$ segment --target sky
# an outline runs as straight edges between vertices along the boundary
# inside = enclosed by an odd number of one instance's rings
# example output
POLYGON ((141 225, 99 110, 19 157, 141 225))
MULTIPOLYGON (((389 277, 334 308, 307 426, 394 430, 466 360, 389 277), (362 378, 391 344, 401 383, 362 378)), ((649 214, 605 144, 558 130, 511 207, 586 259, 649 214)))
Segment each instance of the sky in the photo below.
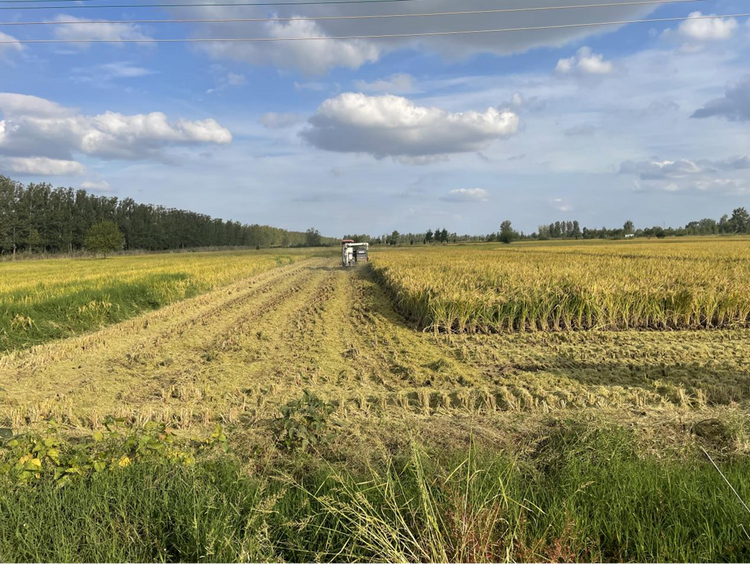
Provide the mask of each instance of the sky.
MULTIPOLYGON (((148 203, 188 209, 223 218, 299 230, 315 227, 325 234, 415 232, 444 227, 453 232, 479 234, 497 231, 504 218, 526 233, 552 221, 577 220, 588 227, 616 227, 631 219, 639 227, 682 224, 705 217, 716 218, 750 202, 750 25, 747 18, 697 19, 700 14, 737 14, 749 11, 743 0, 719 0, 661 5, 621 6, 514 13, 387 19, 168 24, 146 23, 94 23, 23 26, 0 25, 0 173, 22 182, 45 182, 148 203), (349 36, 537 26, 692 16, 687 21, 434 37, 252 43, 89 43, 21 44, 22 39, 106 40, 172 38, 349 36)), ((0 22, 37 21, 259 18, 424 13, 577 4, 570 0, 415 0, 388 3, 255 7, 86 8, 87 3, 128 5, 114 0, 60 2, 57 9, 19 10, 23 3, 0 2, 0 22)), ((612 4, 623 0, 586 1, 581 3, 612 4)))

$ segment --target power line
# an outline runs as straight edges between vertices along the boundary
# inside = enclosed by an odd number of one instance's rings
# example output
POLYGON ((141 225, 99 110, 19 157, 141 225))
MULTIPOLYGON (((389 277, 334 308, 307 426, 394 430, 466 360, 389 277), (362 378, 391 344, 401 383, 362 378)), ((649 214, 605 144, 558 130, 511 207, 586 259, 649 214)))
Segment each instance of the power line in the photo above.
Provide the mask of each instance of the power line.
POLYGON ((256 23, 306 21, 368 20, 379 19, 436 17, 441 16, 481 15, 511 13, 551 11, 574 9, 603 8, 612 7, 671 4, 704 2, 707 0, 640 0, 601 4, 586 4, 521 8, 514 8, 426 13, 370 15, 291 17, 257 18, 192 19, 145 19, 123 20, 73 20, 51 21, 26 21, 0 22, 0 26, 62 25, 91 24, 164 24, 203 23, 256 23))
MULTIPOLYGON (((73 9, 91 9, 134 8, 175 7, 192 7, 196 6, 215 7, 225 7, 240 6, 249 7, 304 6, 329 5, 351 5, 403 3, 427 0, 304 0, 306 1, 294 2, 287 1, 281 2, 250 2, 232 3, 228 2, 220 3, 190 4, 192 3, 129 4, 107 5, 84 5, 18 6, 0 6, 0 10, 16 10, 73 9)), ((28 2, 37 3, 45 0, 0 0, 0 2, 28 2)), ((80 0, 51 0, 50 1, 77 2, 80 0)))
POLYGON ((600 22, 565 24, 494 29, 464 30, 434 32, 360 35, 291 37, 287 38, 271 37, 211 38, 170 38, 162 39, 156 38, 134 39, 36 39, 0 40, 0 44, 59 44, 92 43, 186 43, 225 42, 255 42, 260 43, 302 41, 317 41, 340 40, 406 38, 434 37, 466 35, 493 34, 499 33, 548 30, 638 24, 672 22, 692 20, 706 20, 728 18, 741 18, 750 17, 750 13, 697 16, 600 22))

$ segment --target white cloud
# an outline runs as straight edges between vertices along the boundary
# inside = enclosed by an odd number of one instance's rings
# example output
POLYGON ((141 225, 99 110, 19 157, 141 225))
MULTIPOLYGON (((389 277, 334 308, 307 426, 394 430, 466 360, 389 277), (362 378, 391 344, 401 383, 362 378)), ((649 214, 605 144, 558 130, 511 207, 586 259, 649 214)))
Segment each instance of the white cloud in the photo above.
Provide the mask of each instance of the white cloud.
POLYGON ((54 102, 35 96, 12 93, 0 93, 0 111, 6 119, 16 117, 57 118, 72 115, 73 110, 64 107, 54 102))
POLYGON ((707 103, 701 108, 694 112, 691 117, 696 118, 719 117, 723 117, 730 121, 750 121, 750 75, 747 75, 738 83, 728 88, 724 97, 712 100, 707 103))
POLYGON ((549 201, 552 207, 558 211, 566 213, 573 210, 572 206, 566 202, 561 198, 554 198, 549 201))
MULTIPOLYGON (((247 61, 253 64, 293 68, 309 74, 320 74, 337 67, 356 68, 379 59, 386 54, 405 49, 438 54, 449 61, 462 60, 480 53, 503 55, 526 52, 538 47, 557 47, 588 37, 616 31, 618 26, 549 29, 544 32, 473 34, 437 37, 411 37, 391 38, 234 45, 208 44, 200 47, 216 57, 247 61)), ((460 26, 454 18, 395 18, 379 20, 347 20, 275 22, 254 29, 261 37, 320 37, 437 32, 465 29, 486 29, 580 23, 589 24, 606 21, 634 19, 651 13, 656 6, 623 6, 621 0, 603 0, 604 4, 614 4, 606 10, 588 10, 484 14, 479 18, 463 19, 460 26)), ((308 16, 347 16, 369 14, 414 14, 424 10, 412 3, 397 3, 375 5, 305 6, 304 14, 308 16)), ((194 36, 235 37, 249 34, 247 25, 239 23, 198 27, 194 36)), ((197 7, 181 13, 196 17, 229 18, 236 17, 236 11, 228 7, 197 7)), ((430 11, 441 12, 456 10, 456 0, 430 0, 430 11)), ((272 15, 284 18, 300 16, 300 7, 277 5, 272 15)), ((471 9, 492 10, 498 7, 497 0, 472 0, 471 9)), ((570 0, 547 0, 544 4, 554 7, 568 5, 570 0)), ((378 92, 397 93, 392 90, 372 92, 378 92)), ((543 4, 539 0, 530 5, 543 4)))
POLYGON ((455 189, 450 191, 447 195, 440 198, 441 200, 454 203, 475 202, 486 202, 489 198, 489 192, 480 188, 470 188, 466 189, 455 189))
POLYGON ((117 61, 113 62, 85 67, 77 67, 72 69, 73 76, 73 80, 80 82, 99 84, 119 79, 127 79, 138 78, 155 74, 155 71, 142 67, 138 66, 134 63, 129 61, 117 61))
POLYGON ((83 174, 86 168, 80 163, 72 160, 52 159, 44 157, 4 157, 0 156, 0 169, 14 174, 25 175, 58 176, 83 174))
POLYGON ((0 60, 7 59, 9 54, 14 53, 18 53, 23 51, 23 45, 14 37, 10 35, 0 32, 0 41, 5 42, 0 45, 0 60))
POLYGON ((699 180, 689 185, 688 188, 704 192, 717 192, 736 193, 738 194, 747 192, 747 186, 745 182, 736 179, 718 178, 719 179, 699 180))
POLYGON ((100 192, 108 192, 112 191, 109 183, 105 181, 94 181, 89 180, 81 182, 80 186, 81 189, 100 192))
POLYGON ((635 185, 637 191, 645 192, 650 191, 682 192, 686 191, 711 192, 730 194, 741 194, 746 192, 746 183, 740 172, 750 168, 750 157, 744 156, 737 156, 720 160, 710 160, 706 159, 695 161, 684 159, 673 161, 644 161, 640 162, 626 161, 620 167, 620 173, 633 175, 637 177, 635 185), (727 173, 735 173, 736 178, 726 178, 727 173), (715 177, 720 171, 723 177, 715 177))
POLYGON ((589 47, 581 47, 574 56, 559 60, 555 69, 558 74, 604 75, 611 73, 614 67, 612 63, 604 60, 604 55, 593 53, 589 47))
POLYGON ((363 80, 358 80, 354 82, 356 89, 364 92, 398 94, 410 93, 414 91, 415 87, 415 83, 414 79, 411 75, 404 73, 397 73, 387 78, 374 81, 369 83, 363 80))
MULTIPOLYGON (((56 39, 70 41, 112 41, 115 46, 117 41, 130 40, 147 40, 152 38, 140 32, 138 25, 119 23, 102 23, 104 20, 93 20, 98 23, 79 23, 71 25, 56 25, 53 32, 56 39)), ((84 22, 92 20, 82 19, 60 13, 54 20, 59 22, 68 21, 84 22)), ((85 43, 75 44, 80 48, 86 48, 90 45, 85 43)))
POLYGON ((259 121, 266 129, 281 129, 291 127, 305 121, 305 117, 292 112, 282 113, 269 112, 262 115, 259 121))
MULTIPOLYGON (((321 75, 337 67, 355 69, 369 62, 374 62, 379 59, 381 50, 376 44, 360 40, 349 40, 333 41, 296 41, 280 42, 269 45, 246 43, 235 44, 219 43, 210 43, 202 46, 213 57, 244 61, 258 65, 274 65, 280 67, 294 68, 308 75, 321 75)), ((315 22, 298 20, 289 22, 269 22, 262 27, 262 36, 272 38, 284 38, 325 37, 329 35, 315 22)), ((223 28, 228 33, 233 30, 238 35, 247 34, 245 26, 230 26, 223 28)))
POLYGON ((170 122, 165 114, 158 112, 146 114, 125 115, 115 112, 89 116, 38 97, 7 93, 0 93, 0 111, 4 118, 0 123, 0 154, 9 157, 35 158, 40 157, 48 160, 37 162, 38 168, 64 167, 59 162, 72 161, 74 152, 103 158, 130 159, 161 158, 163 149, 172 145, 211 144, 226 144, 232 141, 231 133, 212 119, 194 121, 182 119, 170 122))
POLYGON ((733 18, 699 19, 703 14, 699 11, 690 13, 688 20, 682 22, 678 28, 678 32, 682 35, 692 40, 699 41, 715 41, 729 39, 738 27, 737 21, 733 18))
POLYGON ((694 162, 682 159, 675 161, 642 161, 640 162, 628 161, 622 163, 619 170, 620 174, 626 174, 637 175, 643 180, 649 180, 671 178, 680 178, 704 172, 703 168, 694 162))
POLYGON ((518 131, 519 119, 516 113, 490 108, 484 112, 471 111, 452 113, 436 107, 422 107, 405 98, 389 95, 375 96, 353 93, 346 93, 334 98, 326 100, 309 120, 309 125, 301 134, 306 141, 317 147, 328 151, 369 154, 377 158, 390 156, 400 158, 433 157, 466 152, 475 152, 487 147, 495 140, 511 136, 518 131))

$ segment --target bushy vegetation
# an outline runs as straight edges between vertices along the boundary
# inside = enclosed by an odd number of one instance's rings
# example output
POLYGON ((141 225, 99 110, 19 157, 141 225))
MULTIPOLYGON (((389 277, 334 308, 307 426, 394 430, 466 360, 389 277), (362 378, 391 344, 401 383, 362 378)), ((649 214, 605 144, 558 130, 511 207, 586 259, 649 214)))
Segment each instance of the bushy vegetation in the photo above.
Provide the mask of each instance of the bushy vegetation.
POLYGON ((378 254, 374 258, 375 272, 392 293, 399 309, 422 327, 446 331, 467 332, 606 329, 689 329, 746 326, 750 321, 750 246, 747 239, 714 240, 709 245, 694 242, 593 245, 533 245, 504 249, 474 247, 408 250, 378 254))
MULTIPOLYGON (((408 562, 597 561, 746 561, 750 556, 750 515, 740 498, 750 496, 750 466, 746 459, 721 461, 721 474, 706 460, 661 460, 639 457, 632 435, 619 428, 588 430, 562 422, 530 456, 521 459, 472 447, 433 455, 416 444, 360 471, 315 457, 298 466, 292 458, 259 472, 247 473, 238 458, 206 449, 176 463, 169 456, 171 445, 159 453, 118 463, 62 484, 52 474, 21 483, 3 480, 4 495, 0 497, 0 559, 7 561, 379 561, 408 562)), ((159 444, 158 436, 146 430, 134 434, 159 444)))
POLYGON ((77 334, 127 319, 133 316, 261 272, 310 256, 306 251, 287 251, 281 253, 266 251, 227 252, 113 257, 106 261, 68 259, 22 263, 0 263, 0 352, 7 351, 77 334))

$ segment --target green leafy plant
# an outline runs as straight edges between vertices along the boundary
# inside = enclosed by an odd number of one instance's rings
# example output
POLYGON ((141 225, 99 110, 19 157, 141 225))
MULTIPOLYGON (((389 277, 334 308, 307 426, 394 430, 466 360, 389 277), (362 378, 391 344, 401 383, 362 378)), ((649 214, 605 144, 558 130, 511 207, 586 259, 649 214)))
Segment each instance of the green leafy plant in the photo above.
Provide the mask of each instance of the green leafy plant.
POLYGON ((193 440, 192 448, 179 448, 171 431, 164 423, 148 422, 139 428, 128 428, 122 425, 124 420, 108 418, 104 422, 104 429, 95 431, 90 438, 75 442, 65 441, 61 436, 57 425, 52 421, 44 433, 10 436, 6 433, 0 435, 0 475, 9 478, 11 484, 20 485, 51 480, 61 487, 77 479, 108 471, 116 471, 139 462, 157 462, 178 465, 193 465, 195 461, 195 452, 218 446, 228 452, 227 437, 219 424, 208 438, 193 440))
POLYGON ((335 409, 332 405, 322 400, 308 390, 304 390, 302 397, 291 401, 280 407, 280 416, 274 421, 274 432, 277 445, 285 451, 304 450, 313 447, 330 438, 330 416, 335 409))

